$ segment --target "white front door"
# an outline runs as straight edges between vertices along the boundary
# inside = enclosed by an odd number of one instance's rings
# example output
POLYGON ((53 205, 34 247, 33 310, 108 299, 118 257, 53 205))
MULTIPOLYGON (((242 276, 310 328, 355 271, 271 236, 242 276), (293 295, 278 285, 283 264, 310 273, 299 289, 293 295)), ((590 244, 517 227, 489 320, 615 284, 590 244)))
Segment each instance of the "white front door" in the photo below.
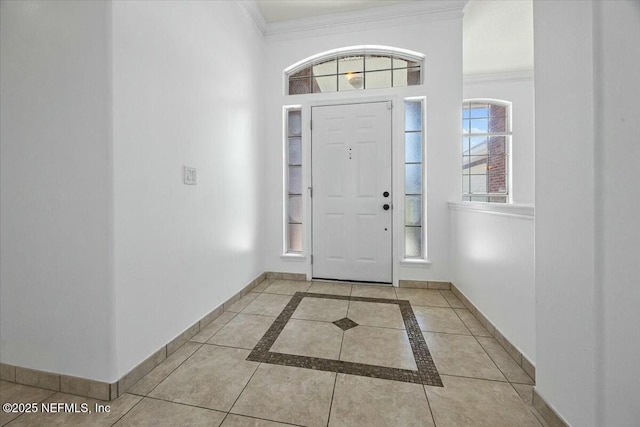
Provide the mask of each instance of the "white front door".
POLYGON ((391 120, 391 102, 375 102, 369 103, 312 107, 312 224, 313 260, 312 269, 314 278, 390 283, 392 279, 392 221, 391 120))

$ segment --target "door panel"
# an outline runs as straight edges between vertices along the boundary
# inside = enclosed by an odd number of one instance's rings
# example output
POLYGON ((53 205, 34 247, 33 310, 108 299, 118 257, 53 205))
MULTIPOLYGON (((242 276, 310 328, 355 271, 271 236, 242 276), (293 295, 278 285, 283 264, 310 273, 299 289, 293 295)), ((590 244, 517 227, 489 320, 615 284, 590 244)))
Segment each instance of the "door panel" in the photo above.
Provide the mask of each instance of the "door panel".
POLYGON ((391 197, 385 199, 382 192, 391 191, 391 110, 387 102, 316 107, 312 108, 312 181, 313 277, 318 278, 379 282, 390 283, 392 279, 392 211, 382 209, 385 203, 391 203, 391 197))

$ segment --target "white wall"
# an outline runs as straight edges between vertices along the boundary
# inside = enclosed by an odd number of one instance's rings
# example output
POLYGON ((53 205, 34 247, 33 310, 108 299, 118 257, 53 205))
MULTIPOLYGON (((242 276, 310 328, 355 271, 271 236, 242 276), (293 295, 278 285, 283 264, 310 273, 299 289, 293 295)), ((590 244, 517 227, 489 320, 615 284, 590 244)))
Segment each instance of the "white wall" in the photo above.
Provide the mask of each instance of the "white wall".
POLYGON ((637 401, 640 390, 640 372, 637 366, 640 350, 640 270, 637 265, 640 258, 640 225, 638 212, 640 208, 640 191, 635 178, 640 159, 640 86, 637 81, 640 59, 640 2, 604 2, 596 8, 597 93, 596 166, 596 240, 598 267, 596 271, 599 332, 600 332, 598 362, 601 367, 598 382, 599 397, 602 401, 598 421, 601 426, 636 426, 640 419, 640 406, 637 401))
POLYGON ((451 280, 501 332, 512 343, 531 361, 535 363, 536 344, 535 329, 534 216, 533 206, 535 182, 534 161, 534 101, 532 72, 508 75, 478 76, 466 76, 463 89, 464 99, 498 99, 512 102, 513 141, 512 146, 512 192, 514 205, 502 206, 495 205, 459 203, 451 204, 451 280))
MULTIPOLYGON (((394 209, 394 242, 396 278, 420 280, 449 281, 449 219, 447 202, 458 198, 462 180, 457 172, 460 158, 460 131, 462 89, 461 12, 444 20, 422 16, 399 19, 390 24, 384 20, 350 26, 333 27, 272 37, 267 40, 267 54, 269 59, 265 73, 267 84, 265 117, 266 123, 265 137, 267 174, 266 179, 267 209, 266 270, 305 273, 308 265, 298 260, 282 259, 282 188, 283 170, 282 147, 282 105, 304 104, 307 112, 312 102, 331 102, 340 103, 365 101, 373 97, 395 100, 395 120, 393 125, 397 136, 402 128, 402 98, 406 96, 426 96, 427 112, 427 149, 426 174, 428 255, 431 265, 399 266, 398 262, 403 250, 401 235, 401 210, 394 209), (283 69, 305 58, 332 49, 357 45, 382 45, 412 50, 425 54, 424 84, 395 90, 388 89, 372 90, 359 93, 340 93, 313 95, 283 96, 283 69)), ((402 142, 401 137, 396 137, 394 188, 396 206, 403 203, 400 195, 403 190, 401 170, 402 152, 397 148, 402 142)), ((307 138, 303 143, 303 150, 310 150, 307 138)), ((309 117, 303 118, 307 124, 309 117)))
POLYGON ((111 288, 110 223, 111 184, 110 151, 109 49, 108 4, 103 2, 65 2, 32 1, 28 2, 2 2, 0 8, 1 213, 0 360, 8 364, 100 380, 111 380, 114 373, 113 293, 111 288))
POLYGON ((573 426, 595 426, 596 413, 595 384, 597 366, 595 354, 596 338, 596 299, 594 236, 595 213, 594 182, 594 155, 595 143, 593 119, 594 92, 592 45, 593 18, 590 2, 559 1, 555 2, 534 2, 536 101, 536 333, 537 392, 573 426))
POLYGON ((533 204, 535 192, 535 149, 534 136, 535 132, 534 119, 534 88, 532 72, 524 72, 503 75, 481 76, 466 76, 463 88, 463 95, 465 99, 495 99, 512 102, 512 196, 513 203, 522 204, 533 204))
POLYGON ((501 333, 531 361, 535 363, 536 346, 535 335, 534 229, 533 207, 509 205, 492 206, 459 202, 451 205, 451 237, 452 281, 497 328, 501 333))
POLYGON ((115 275, 117 322, 118 374, 122 375, 150 354, 235 293, 264 271, 263 239, 263 168, 265 149, 261 126, 263 101, 261 91, 264 68, 263 41, 253 22, 235 2, 128 2, 113 2, 113 70, 115 229, 115 275), (182 183, 182 165, 197 167, 198 184, 190 187, 182 183))
POLYGON ((640 346, 638 303, 640 299, 638 266, 640 229, 637 219, 639 191, 635 181, 635 171, 640 161, 640 111, 638 104, 637 71, 640 67, 640 54, 637 48, 640 38, 640 7, 637 2, 534 2, 536 62, 536 245, 537 391, 571 425, 636 426, 640 415, 637 403, 639 376, 636 364, 640 346))

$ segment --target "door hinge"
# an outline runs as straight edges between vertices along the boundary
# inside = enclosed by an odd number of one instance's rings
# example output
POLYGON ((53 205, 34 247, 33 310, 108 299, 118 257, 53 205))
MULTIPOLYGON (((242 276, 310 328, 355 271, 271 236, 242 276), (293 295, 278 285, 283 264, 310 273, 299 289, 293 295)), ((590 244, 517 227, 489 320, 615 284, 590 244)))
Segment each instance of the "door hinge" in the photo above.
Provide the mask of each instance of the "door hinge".
POLYGON ((311 199, 313 196, 313 190, 312 186, 309 186, 308 188, 311 199))
POLYGON ((393 107, 393 103, 390 99, 388 102, 387 100, 387 107, 390 111, 393 107))
POLYGON ((313 264, 313 254, 310 255, 311 264, 313 264))

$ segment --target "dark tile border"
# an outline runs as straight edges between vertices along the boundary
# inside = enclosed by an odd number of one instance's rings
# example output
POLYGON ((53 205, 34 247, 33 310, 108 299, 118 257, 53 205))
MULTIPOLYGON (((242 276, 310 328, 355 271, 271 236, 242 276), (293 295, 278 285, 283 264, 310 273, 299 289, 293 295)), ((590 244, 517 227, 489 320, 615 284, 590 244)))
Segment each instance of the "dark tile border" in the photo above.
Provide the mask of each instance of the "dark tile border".
POLYGON ((442 387, 443 385, 410 304, 408 300, 398 300, 297 292, 292 298, 247 358, 247 360, 287 366, 297 367, 355 375, 442 387), (270 349, 286 325, 300 303, 305 297, 391 304, 395 304, 399 306, 417 367, 417 371, 327 359, 271 352, 270 349))

